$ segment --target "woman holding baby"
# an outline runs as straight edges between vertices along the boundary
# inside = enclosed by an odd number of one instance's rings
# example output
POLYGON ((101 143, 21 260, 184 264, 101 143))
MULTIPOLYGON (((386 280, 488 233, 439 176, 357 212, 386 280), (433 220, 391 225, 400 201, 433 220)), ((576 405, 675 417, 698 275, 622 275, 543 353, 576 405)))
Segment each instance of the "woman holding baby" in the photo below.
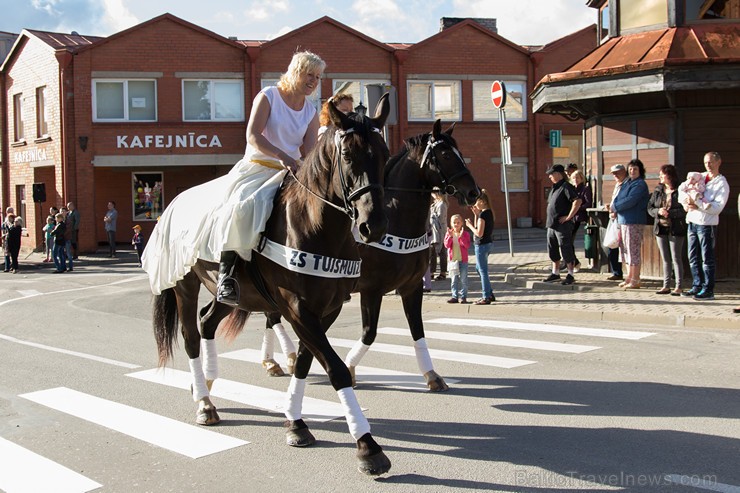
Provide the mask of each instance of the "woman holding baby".
POLYGON ((677 297, 682 293, 681 284, 683 273, 683 253, 687 229, 686 220, 686 212, 679 201, 678 193, 679 180, 674 165, 666 164, 661 167, 659 173, 659 182, 652 194, 649 201, 647 210, 649 215, 654 218, 654 226, 653 230, 660 253, 663 265, 663 286, 656 294, 670 294, 677 297), (675 279, 675 289, 670 289, 671 273, 675 279))

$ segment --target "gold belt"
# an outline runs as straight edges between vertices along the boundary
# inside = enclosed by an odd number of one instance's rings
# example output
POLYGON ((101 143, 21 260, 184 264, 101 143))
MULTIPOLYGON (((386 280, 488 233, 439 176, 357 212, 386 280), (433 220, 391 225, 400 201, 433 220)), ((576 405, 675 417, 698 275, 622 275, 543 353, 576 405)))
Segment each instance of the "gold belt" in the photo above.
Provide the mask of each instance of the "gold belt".
POLYGON ((285 169, 285 167, 277 161, 268 160, 252 159, 251 160, 251 161, 259 165, 269 168, 277 170, 281 170, 285 169))

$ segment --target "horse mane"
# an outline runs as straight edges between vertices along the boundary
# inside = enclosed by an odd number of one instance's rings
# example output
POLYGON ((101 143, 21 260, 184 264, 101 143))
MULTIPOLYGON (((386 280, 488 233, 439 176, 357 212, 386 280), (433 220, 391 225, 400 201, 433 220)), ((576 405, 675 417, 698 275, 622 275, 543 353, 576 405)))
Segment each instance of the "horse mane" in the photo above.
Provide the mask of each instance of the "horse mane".
MULTIPOLYGON (((335 143, 335 135, 341 130, 333 125, 329 125, 324 133, 319 136, 316 146, 306 157, 294 178, 289 175, 283 186, 284 190, 281 199, 282 205, 287 208, 289 204, 292 211, 303 220, 295 226, 302 228, 303 234, 314 234, 321 228, 323 211, 326 206, 324 202, 313 196, 302 184, 309 186, 320 196, 325 197, 326 193, 332 189, 333 165, 337 157, 337 149, 335 143)), ((353 133, 349 135, 352 147, 361 145, 361 140, 367 141, 372 130, 370 119, 355 112, 347 115, 353 122, 353 133)))

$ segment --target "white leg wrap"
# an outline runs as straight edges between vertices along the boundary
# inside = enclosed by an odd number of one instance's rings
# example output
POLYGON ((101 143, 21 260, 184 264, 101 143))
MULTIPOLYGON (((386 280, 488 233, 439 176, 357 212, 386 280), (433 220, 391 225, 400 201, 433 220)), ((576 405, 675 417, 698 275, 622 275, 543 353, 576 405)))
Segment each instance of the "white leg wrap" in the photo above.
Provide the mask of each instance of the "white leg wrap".
POLYGON ((365 345, 360 339, 354 345, 347 355, 345 359, 345 363, 349 368, 350 366, 354 367, 358 366, 361 360, 371 347, 369 345, 365 345))
POLYGON ((282 350, 283 354, 287 356, 291 353, 295 353, 296 351, 295 345, 289 336, 282 323, 276 323, 272 328, 277 338, 282 350))
POLYGON ((302 419, 302 404, 305 391, 306 381, 305 379, 299 379, 294 376, 292 378, 287 392, 285 408, 285 415, 288 420, 294 421, 302 419))
POLYGON ((269 329, 265 329, 263 334, 262 351, 262 361, 273 359, 274 355, 274 335, 273 331, 269 329))
POLYGON ((195 402, 197 402, 204 398, 209 396, 209 392, 206 384, 206 380, 202 366, 201 358, 199 357, 193 359, 189 359, 189 364, 193 381, 193 398, 195 402))
POLYGON ((416 355, 417 364, 422 374, 426 373, 433 370, 433 366, 425 338, 422 338, 417 341, 414 341, 414 347, 416 355))
POLYGON ((370 426, 362 411, 352 387, 348 387, 339 390, 337 393, 345 411, 346 418, 350 433, 356 441, 367 433, 370 433, 370 426))
POLYGON ((203 363, 205 374, 205 378, 208 380, 216 380, 218 376, 218 357, 215 339, 207 340, 209 339, 202 339, 202 349, 203 363))

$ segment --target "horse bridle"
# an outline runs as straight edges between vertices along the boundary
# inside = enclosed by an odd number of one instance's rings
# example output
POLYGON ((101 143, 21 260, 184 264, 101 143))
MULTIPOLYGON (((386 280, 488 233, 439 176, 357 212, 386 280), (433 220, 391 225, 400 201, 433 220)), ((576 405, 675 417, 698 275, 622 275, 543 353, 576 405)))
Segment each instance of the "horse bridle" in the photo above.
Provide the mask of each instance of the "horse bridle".
MULTIPOLYGON (((429 167, 438 173, 442 183, 440 192, 449 195, 455 195, 458 191, 452 182, 457 179, 463 176, 472 176, 459 151, 454 145, 449 145, 462 164, 462 170, 448 178, 439 164, 434 148, 445 142, 443 139, 435 139, 433 135, 429 133, 429 139, 420 162, 420 168, 423 168, 425 164, 429 161, 429 167)), ((414 189, 395 187, 385 187, 386 190, 425 193, 429 193, 435 191, 434 189, 414 189)))
MULTIPOLYGON (((346 214, 353 222, 358 216, 357 210, 353 203, 360 196, 373 190, 382 189, 382 185, 374 183, 368 184, 353 190, 349 186, 341 165, 341 143, 342 139, 355 132, 354 127, 346 130, 336 130, 334 137, 334 141, 337 153, 336 165, 340 180, 344 204, 344 207, 340 207, 327 199, 317 194, 300 182, 292 171, 293 176, 299 184, 312 195, 326 204, 346 214)), ((371 126, 371 131, 381 134, 380 129, 371 126)))

